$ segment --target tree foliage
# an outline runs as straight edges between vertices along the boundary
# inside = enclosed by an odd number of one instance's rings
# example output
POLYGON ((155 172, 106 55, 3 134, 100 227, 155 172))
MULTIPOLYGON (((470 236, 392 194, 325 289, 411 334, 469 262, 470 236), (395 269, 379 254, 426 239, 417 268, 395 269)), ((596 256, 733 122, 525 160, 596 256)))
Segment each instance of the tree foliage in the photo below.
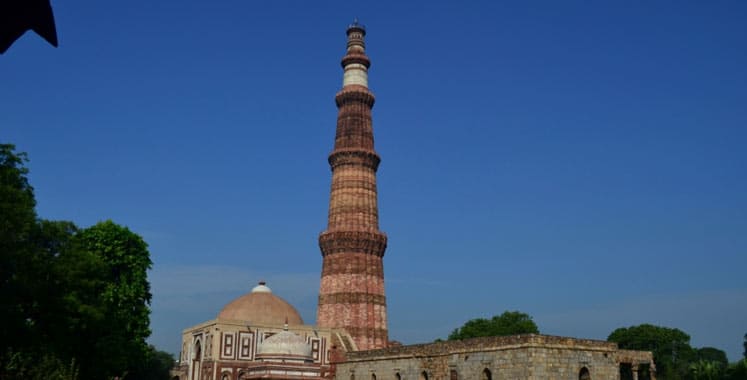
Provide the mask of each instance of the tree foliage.
POLYGON ((14 152, 15 146, 0 143, 0 321, 0 340, 4 341, 0 354, 0 379, 103 379, 138 372, 141 379, 154 368, 145 366, 151 360, 166 363, 163 355, 144 342, 149 333, 149 305, 151 297, 146 271, 152 266, 146 244, 136 233, 109 220, 80 230, 72 222, 37 219, 33 190, 27 178, 26 154, 14 152))
POLYGON ((147 356, 147 345, 144 340, 150 335, 149 324, 149 306, 151 295, 146 272, 151 266, 146 244, 140 237, 129 230, 110 221, 104 221, 81 231, 74 237, 71 251, 79 258, 84 256, 88 264, 82 269, 77 263, 67 262, 79 269, 90 272, 91 268, 100 268, 98 275, 90 274, 85 287, 98 290, 93 299, 75 300, 78 312, 89 313, 91 323, 81 327, 81 332, 90 338, 85 347, 80 347, 80 351, 87 351, 82 366, 82 374, 95 378, 123 374, 145 360, 147 356), (104 367, 108 373, 86 373, 86 368, 104 367))
POLYGON ((694 349, 695 354, 694 358, 694 362, 690 364, 690 375, 692 380, 721 380, 728 379, 728 372, 729 364, 727 356, 725 352, 719 349, 712 347, 703 347, 694 349))
POLYGON ((695 352, 690 345, 690 336, 679 329, 663 327, 647 324, 642 324, 637 326, 616 329, 609 336, 607 340, 618 343, 619 347, 624 349, 645 350, 652 351, 657 369, 657 379, 682 379, 686 377, 690 370, 689 366, 695 357, 695 352))
POLYGON ((462 327, 456 329, 448 336, 448 340, 459 340, 477 337, 492 336, 501 336, 534 333, 539 333, 537 326, 529 315, 518 311, 507 311, 500 315, 494 316, 490 319, 478 318, 467 321, 462 327))
POLYGON ((719 380, 723 378, 724 374, 725 367, 720 366, 717 362, 702 360, 697 361, 697 362, 690 364, 690 375, 693 380, 719 380))
POLYGON ((725 351, 711 347, 694 348, 690 346, 690 336, 678 329, 645 324, 625 328, 619 328, 613 331, 608 338, 609 341, 617 342, 620 348, 652 351, 657 370, 657 378, 666 380, 670 379, 697 380, 747 380, 747 360, 729 364, 725 351))
POLYGON ((174 358, 170 353, 158 350, 154 346, 150 345, 147 349, 147 358, 137 367, 131 372, 128 374, 127 378, 141 380, 166 380, 170 379, 170 371, 174 365, 174 358))
MULTIPOLYGON (((35 200, 33 190, 27 179, 28 170, 23 164, 28 161, 26 153, 14 153, 15 146, 10 144, 0 144, 0 250, 4 255, 15 253, 20 246, 24 245, 32 231, 36 219, 35 206, 35 200)), ((5 267, 4 274, 8 274, 8 267, 5 267)))
POLYGON ((0 340, 7 349, 0 352, 0 360, 6 360, 11 351, 27 343, 24 339, 30 328, 26 320, 27 311, 34 296, 26 285, 29 279, 25 274, 32 270, 34 260, 32 247, 29 243, 35 227, 36 219, 34 194, 26 176, 29 170, 23 165, 27 161, 26 154, 14 152, 15 146, 8 144, 0 144, 0 321, 0 340))
POLYGON ((704 347, 695 349, 695 360, 707 362, 712 362, 723 368, 727 367, 729 363, 726 353, 722 350, 712 347, 704 347))
POLYGON ((724 378, 726 380, 747 380, 747 359, 743 359, 735 363, 730 364, 726 371, 724 378))

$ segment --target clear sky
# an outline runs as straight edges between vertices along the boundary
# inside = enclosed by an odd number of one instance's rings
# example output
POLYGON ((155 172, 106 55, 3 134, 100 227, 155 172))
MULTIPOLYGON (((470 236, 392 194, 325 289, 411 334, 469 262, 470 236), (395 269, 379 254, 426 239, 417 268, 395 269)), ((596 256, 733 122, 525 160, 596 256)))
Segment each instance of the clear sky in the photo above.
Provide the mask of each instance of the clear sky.
POLYGON ((367 46, 372 62, 370 85, 378 100, 373 110, 376 147, 383 160, 379 170, 380 225, 390 238, 385 260, 390 337, 405 343, 426 342, 444 336, 467 320, 519 309, 533 316, 542 333, 601 339, 618 327, 647 323, 680 328, 691 335, 693 346, 715 346, 738 359, 747 321, 747 1, 514 2, 246 1, 52 1, 61 46, 56 50, 29 32, 0 57, 0 139, 28 152, 40 217, 73 221, 84 227, 108 218, 127 226, 147 240, 154 263, 150 276, 153 294, 151 342, 161 349, 177 353, 182 329, 214 317, 223 305, 265 278, 274 292, 294 304, 308 323, 314 323, 321 262, 316 236, 325 229, 331 173, 325 158, 332 148, 336 118, 334 95, 341 85, 346 26, 356 17, 368 27, 367 46))

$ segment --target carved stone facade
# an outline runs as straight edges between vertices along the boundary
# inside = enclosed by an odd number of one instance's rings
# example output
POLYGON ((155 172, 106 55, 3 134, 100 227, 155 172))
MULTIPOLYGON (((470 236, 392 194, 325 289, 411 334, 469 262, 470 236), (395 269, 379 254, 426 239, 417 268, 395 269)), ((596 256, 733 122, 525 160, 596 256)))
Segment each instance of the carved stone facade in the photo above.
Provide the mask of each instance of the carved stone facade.
POLYGON ((353 351, 357 349, 353 340, 347 332, 340 329, 320 328, 304 324, 294 307, 276 295, 262 282, 250 292, 237 298, 221 310, 217 318, 186 329, 182 332, 182 349, 179 362, 172 372, 172 378, 182 380, 235 380, 258 379, 293 379, 298 378, 318 380, 331 378, 331 361, 337 358, 329 353, 353 351))
POLYGON ((518 380, 617 380, 621 378, 621 369, 633 368, 633 378, 637 380, 655 379, 655 368, 651 352, 619 350, 616 344, 610 342, 532 334, 501 337, 493 337, 386 348, 377 350, 350 352, 344 361, 336 364, 336 380, 396 379, 401 380, 455 380, 466 379, 501 380, 505 379, 518 380))
POLYGON ((380 159, 374 148, 371 112, 375 98, 368 88, 367 72, 371 62, 366 55, 364 41, 365 29, 355 22, 347 30, 347 52, 341 61, 344 69, 342 90, 334 97, 338 108, 338 115, 334 149, 328 159, 332 172, 332 180, 327 230, 320 235, 319 240, 323 261, 317 316, 317 322, 320 327, 343 328, 350 333, 360 349, 382 348, 388 346, 388 335, 386 313, 386 301, 384 289, 383 258, 387 242, 386 235, 379 230, 376 179, 376 174, 380 159))
POLYGON ((313 326, 295 326, 288 331, 296 335, 308 345, 310 353, 308 358, 290 354, 285 355, 262 353, 262 346, 269 338, 284 331, 282 326, 252 326, 240 321, 226 321, 215 319, 185 330, 182 337, 183 341, 179 364, 172 375, 180 379, 201 380, 234 380, 263 378, 286 379, 296 376, 308 379, 320 380, 329 376, 329 367, 330 363, 329 352, 332 346, 344 348, 345 340, 350 345, 351 339, 340 337, 346 332, 327 329, 318 329, 313 326))

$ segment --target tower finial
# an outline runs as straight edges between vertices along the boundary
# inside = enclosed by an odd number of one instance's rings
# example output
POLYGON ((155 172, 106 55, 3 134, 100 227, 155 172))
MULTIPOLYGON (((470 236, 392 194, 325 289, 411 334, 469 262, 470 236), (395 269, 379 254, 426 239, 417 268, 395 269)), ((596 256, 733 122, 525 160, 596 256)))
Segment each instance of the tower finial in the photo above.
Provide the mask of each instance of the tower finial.
POLYGON ((355 17, 352 23, 347 26, 348 33, 352 30, 357 30, 361 31, 362 35, 365 35, 366 31, 364 25, 360 23, 357 17, 355 17))

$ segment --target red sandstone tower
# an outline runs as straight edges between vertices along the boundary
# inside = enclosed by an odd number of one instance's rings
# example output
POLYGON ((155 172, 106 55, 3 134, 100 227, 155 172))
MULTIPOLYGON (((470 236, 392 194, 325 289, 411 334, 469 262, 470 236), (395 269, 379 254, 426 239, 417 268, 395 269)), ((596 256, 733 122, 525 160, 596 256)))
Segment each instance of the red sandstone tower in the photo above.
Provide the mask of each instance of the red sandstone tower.
POLYGON ((341 62, 344 69, 343 86, 335 98, 338 109, 338 115, 334 149, 328 159, 332 172, 332 179, 327 230, 320 235, 319 240, 323 261, 317 319, 319 327, 344 327, 355 341, 359 350, 387 347, 388 341, 386 310, 386 301, 384 291, 383 258, 387 243, 386 235, 379 230, 378 221, 376 174, 380 159, 374 148, 371 112, 375 98, 368 88, 367 71, 371 63, 365 52, 365 28, 356 21, 347 28, 347 52, 341 62))

